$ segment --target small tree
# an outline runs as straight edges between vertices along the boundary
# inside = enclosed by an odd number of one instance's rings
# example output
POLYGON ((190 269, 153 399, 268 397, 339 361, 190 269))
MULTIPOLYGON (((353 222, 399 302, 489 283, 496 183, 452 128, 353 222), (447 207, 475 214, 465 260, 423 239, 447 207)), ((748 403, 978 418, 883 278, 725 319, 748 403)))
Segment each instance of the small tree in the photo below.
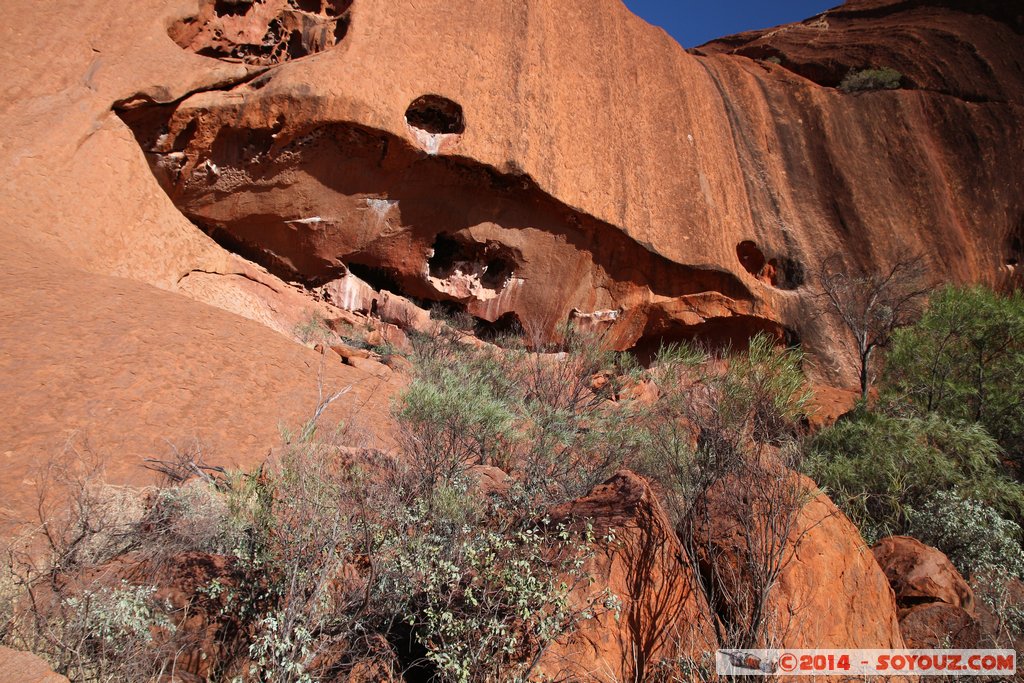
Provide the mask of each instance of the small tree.
POLYGON ((873 353, 876 349, 888 346, 896 330, 913 322, 918 316, 931 286, 925 281, 926 269, 923 257, 919 255, 901 257, 888 267, 872 273, 866 272, 852 273, 844 267, 841 257, 836 254, 825 260, 820 267, 818 277, 819 295, 836 315, 853 338, 859 362, 859 379, 862 399, 866 399, 871 381, 870 368, 873 353))

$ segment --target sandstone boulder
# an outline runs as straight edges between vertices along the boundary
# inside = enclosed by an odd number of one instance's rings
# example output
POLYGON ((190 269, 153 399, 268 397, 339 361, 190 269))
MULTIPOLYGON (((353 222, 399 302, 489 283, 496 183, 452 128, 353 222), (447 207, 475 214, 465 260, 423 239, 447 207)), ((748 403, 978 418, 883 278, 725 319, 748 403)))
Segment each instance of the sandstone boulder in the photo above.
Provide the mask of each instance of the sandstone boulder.
POLYGON ((69 683, 67 678, 52 671, 49 665, 36 655, 26 652, 14 650, 6 647, 0 647, 0 683, 69 683))
POLYGON ((978 646, 981 635, 980 624, 975 617, 963 609, 943 602, 931 602, 916 605, 900 611, 900 628, 908 648, 974 648, 978 646))
POLYGON ((973 612, 975 607, 974 595, 971 587, 942 552, 911 537, 899 536, 884 538, 872 548, 875 558, 885 574, 895 593, 897 604, 904 608, 910 608, 917 604, 939 602, 973 612))
POLYGON ((646 481, 630 471, 621 471, 584 497, 551 510, 552 521, 590 522, 596 538, 593 556, 586 568, 596 581, 580 590, 589 595, 605 587, 621 604, 621 610, 598 610, 597 618, 583 622, 581 629, 553 645, 545 654, 539 670, 551 679, 609 683, 624 680, 640 680, 673 659, 691 657, 696 660, 715 649, 710 611, 696 587, 693 570, 684 559, 683 550, 666 515, 646 481))
POLYGON ((944 647, 977 648, 982 634, 981 625, 975 613, 975 600, 973 590, 942 552, 911 537, 899 536, 884 538, 871 549, 894 591, 899 610, 900 628, 908 647, 919 648, 944 647))
POLYGON ((751 587, 765 586, 765 572, 777 571, 777 580, 763 608, 763 636, 780 648, 903 648, 893 592, 855 526, 811 480, 791 472, 784 473, 768 468, 760 481, 720 480, 709 488, 689 524, 680 527, 680 535, 691 538, 704 573, 719 582, 722 603, 717 608, 727 626, 744 627, 752 617, 758 596, 750 594, 751 587), (794 507, 797 511, 791 518, 781 512, 794 507))

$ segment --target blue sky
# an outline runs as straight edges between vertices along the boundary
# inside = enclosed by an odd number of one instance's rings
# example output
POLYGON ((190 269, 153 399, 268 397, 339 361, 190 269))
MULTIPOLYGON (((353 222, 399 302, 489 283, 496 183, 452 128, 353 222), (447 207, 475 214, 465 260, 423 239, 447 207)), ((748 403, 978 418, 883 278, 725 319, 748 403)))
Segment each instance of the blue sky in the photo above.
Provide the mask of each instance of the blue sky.
POLYGON ((832 7, 842 4, 842 0, 624 0, 627 7, 648 22, 662 27, 686 48, 694 47, 713 39, 748 30, 765 28, 806 19, 832 7))

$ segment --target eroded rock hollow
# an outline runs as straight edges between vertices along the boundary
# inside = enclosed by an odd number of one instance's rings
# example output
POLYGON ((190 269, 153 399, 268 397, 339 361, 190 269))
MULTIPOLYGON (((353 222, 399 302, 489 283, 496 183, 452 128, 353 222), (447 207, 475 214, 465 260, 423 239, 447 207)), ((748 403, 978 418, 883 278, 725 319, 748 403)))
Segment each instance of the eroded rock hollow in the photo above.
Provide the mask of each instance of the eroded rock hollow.
POLYGON ((163 189, 192 222, 223 245, 286 279, 317 286, 351 273, 373 286, 429 304, 440 301, 485 321, 514 320, 536 338, 549 339, 570 319, 584 319, 608 329, 616 347, 647 349, 678 338, 740 345, 756 331, 803 344, 825 361, 822 372, 841 379, 849 366, 832 321, 820 313, 806 287, 822 260, 837 254, 851 268, 877 268, 910 252, 925 254, 937 278, 1002 283, 1019 278, 1020 181, 1022 105, 1020 20, 994 5, 900 3, 860 0, 783 30, 724 39, 688 54, 612 3, 600 7, 615 31, 589 21, 580 36, 559 34, 557 88, 546 88, 555 74, 534 59, 529 36, 545 35, 581 11, 572 3, 489 8, 506 33, 482 56, 470 57, 465 36, 480 33, 482 23, 450 6, 398 8, 366 0, 317 7, 211 2, 194 21, 172 26, 171 35, 189 50, 263 66, 316 51, 287 46, 310 43, 308 29, 293 29, 287 40, 252 38, 285 15, 346 27, 312 43, 324 52, 167 104, 122 110, 163 189), (867 66, 871 54, 906 71, 898 89, 852 93, 836 89, 843 73, 867 66), (976 46, 947 77, 915 67, 950 47, 947 33, 955 29, 976 46), (894 41, 891 31, 912 24, 916 41, 894 41), (624 65, 639 60, 656 65, 642 76, 624 65), (819 41, 813 57, 804 49, 808 35, 819 41))

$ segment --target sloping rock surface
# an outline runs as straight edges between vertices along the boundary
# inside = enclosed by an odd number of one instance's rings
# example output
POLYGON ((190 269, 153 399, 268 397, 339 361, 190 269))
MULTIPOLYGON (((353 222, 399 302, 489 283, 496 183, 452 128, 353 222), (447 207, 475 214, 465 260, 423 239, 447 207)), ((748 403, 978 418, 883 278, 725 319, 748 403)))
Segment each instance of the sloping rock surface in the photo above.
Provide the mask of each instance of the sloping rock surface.
MULTIPOLYGON (((850 264, 874 269, 909 249, 928 253, 935 276, 998 283, 1018 276, 1024 243, 1020 14, 1000 3, 852 1, 818 21, 689 53, 615 2, 430 0, 276 1, 88 0, 53 10, 44 3, 12 0, 0 36, 10 55, 0 100, 0 160, 7 171, 0 187, 0 273, 4 415, 5 507, 22 517, 34 479, 30 470, 78 434, 109 455, 121 481, 144 481, 134 462, 171 442, 199 435, 227 459, 246 465, 261 460, 278 427, 309 416, 317 386, 361 385, 369 374, 339 363, 321 372, 319 356, 285 338, 320 305, 306 288, 353 273, 377 290, 456 307, 497 326, 518 323, 537 336, 552 336, 569 317, 599 322, 619 347, 645 350, 680 337, 741 344, 755 330, 802 343, 817 356, 814 371, 833 383, 851 380, 851 363, 832 320, 815 314, 807 282, 823 258, 837 251, 850 264), (900 90, 845 94, 807 65, 863 66, 856 44, 885 46, 887 61, 907 75, 900 90), (744 40, 778 46, 780 65, 741 54, 744 40)), ((387 390, 373 390, 343 403, 364 415, 370 435, 387 439, 387 390)))
POLYGON ((5 647, 0 647, 0 683, 68 683, 67 678, 54 672, 42 659, 30 653, 15 650, 5 647))
POLYGON ((698 521, 679 531, 690 534, 704 565, 712 557, 722 568, 717 575, 725 584, 726 603, 718 607, 724 618, 735 621, 751 613, 753 602, 748 599, 744 588, 760 585, 750 572, 748 559, 758 560, 758 572, 772 565, 768 562, 777 555, 778 575, 764 610, 764 635, 781 648, 903 648, 904 642, 900 633, 893 591, 853 523, 808 478, 792 473, 779 485, 742 487, 732 480, 721 480, 709 489, 695 516, 698 521), (780 486, 799 487, 799 497, 778 493, 780 486), (800 505, 790 524, 787 512, 790 499, 800 505), (750 509, 764 511, 749 514, 750 509))
POLYGON ((584 497, 551 510, 551 521, 572 521, 591 523, 596 540, 595 554, 586 567, 595 582, 582 588, 583 595, 606 589, 621 602, 621 610, 604 610, 599 604, 596 618, 586 622, 564 642, 553 643, 540 662, 539 673, 555 680, 606 682, 626 680, 645 680, 671 662, 688 658, 699 662, 702 655, 715 650, 710 610, 696 586, 692 567, 684 560, 683 549, 666 515, 646 481, 625 469, 584 497))

